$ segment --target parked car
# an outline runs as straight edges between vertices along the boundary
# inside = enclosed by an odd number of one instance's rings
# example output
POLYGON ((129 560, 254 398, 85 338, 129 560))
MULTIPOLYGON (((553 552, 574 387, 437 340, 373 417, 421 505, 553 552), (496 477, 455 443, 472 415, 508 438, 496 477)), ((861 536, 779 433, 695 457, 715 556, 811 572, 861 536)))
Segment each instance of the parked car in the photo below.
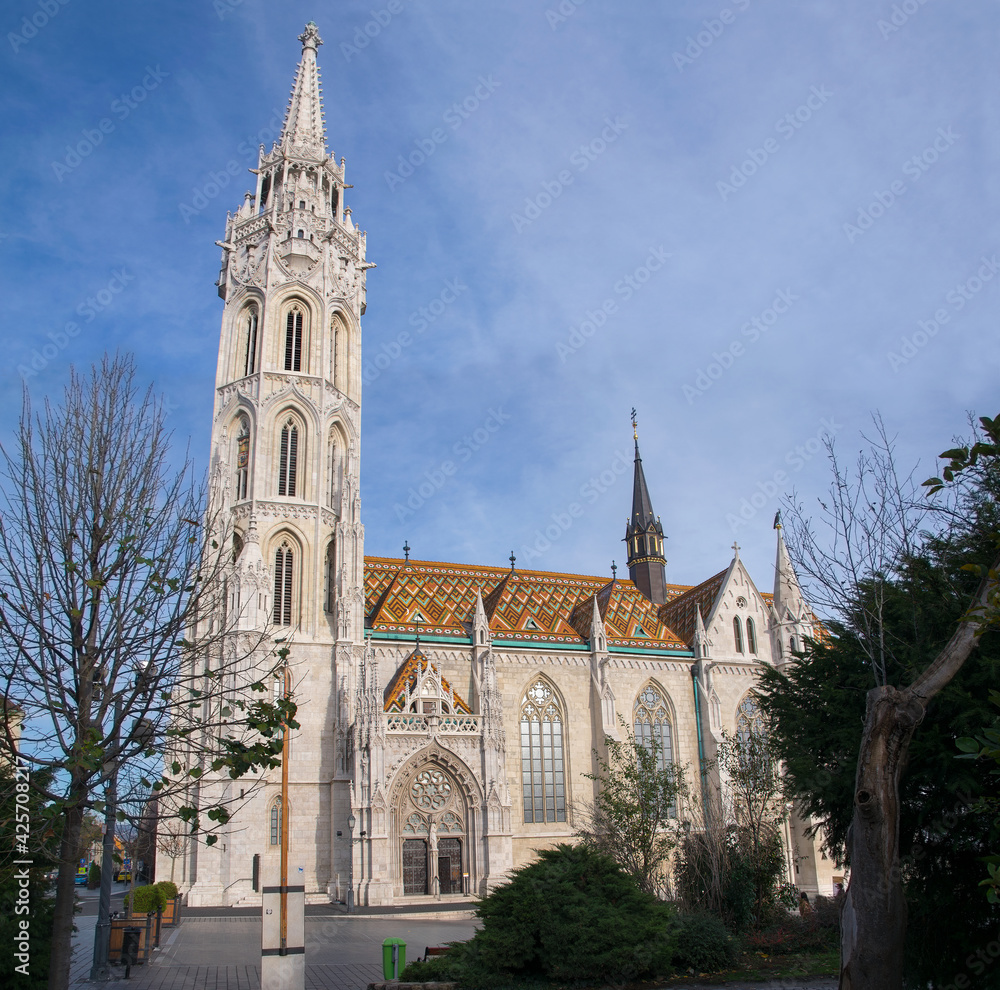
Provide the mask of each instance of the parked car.
POLYGON ((89 867, 85 866, 80 866, 77 870, 74 883, 77 885, 86 885, 88 881, 89 871, 89 867))

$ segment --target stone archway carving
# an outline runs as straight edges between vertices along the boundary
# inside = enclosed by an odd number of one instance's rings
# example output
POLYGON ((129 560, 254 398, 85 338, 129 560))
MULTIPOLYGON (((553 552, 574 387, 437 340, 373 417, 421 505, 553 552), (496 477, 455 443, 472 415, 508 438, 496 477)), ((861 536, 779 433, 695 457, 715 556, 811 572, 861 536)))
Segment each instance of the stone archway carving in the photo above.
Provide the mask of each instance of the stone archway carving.
POLYGON ((479 786, 470 770, 453 754, 435 746, 415 754, 397 773, 390 790, 389 807, 392 879, 397 896, 437 896, 467 892, 474 877, 482 871, 476 861, 477 836, 481 829, 482 798, 479 786))

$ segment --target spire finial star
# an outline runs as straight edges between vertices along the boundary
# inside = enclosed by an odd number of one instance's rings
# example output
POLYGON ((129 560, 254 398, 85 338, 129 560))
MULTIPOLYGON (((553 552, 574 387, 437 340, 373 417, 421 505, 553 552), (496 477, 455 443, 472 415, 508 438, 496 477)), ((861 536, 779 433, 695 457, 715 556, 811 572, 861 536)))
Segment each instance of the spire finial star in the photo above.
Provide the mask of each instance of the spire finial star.
POLYGON ((637 442, 637 412, 635 407, 632 407, 631 412, 631 421, 633 428, 633 436, 635 441, 637 442))

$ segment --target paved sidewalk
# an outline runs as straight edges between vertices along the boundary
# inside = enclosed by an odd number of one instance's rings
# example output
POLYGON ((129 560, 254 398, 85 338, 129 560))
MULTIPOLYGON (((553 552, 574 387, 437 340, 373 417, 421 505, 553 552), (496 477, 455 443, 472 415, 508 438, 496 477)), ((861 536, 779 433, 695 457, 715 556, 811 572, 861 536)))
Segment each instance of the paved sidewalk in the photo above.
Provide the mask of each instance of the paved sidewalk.
MULTIPOLYGON (((208 990, 260 990, 260 920, 258 916, 186 917, 178 928, 164 931, 160 947, 149 964, 132 968, 130 980, 118 979, 100 985, 88 982, 93 948, 94 919, 78 918, 71 975, 72 990, 208 990)), ((305 917, 306 966, 306 990, 364 990, 369 983, 382 980, 381 943, 387 936, 402 938, 407 944, 407 956, 412 959, 422 955, 426 946, 467 939, 475 930, 473 919, 433 919, 402 916, 369 918, 333 914, 305 917)))
MULTIPOLYGON (((260 916, 231 915, 223 916, 187 916, 177 929, 164 930, 161 945, 150 964, 133 968, 131 978, 96 984, 88 982, 92 956, 95 918, 78 917, 71 974, 71 990, 260 990, 260 916)), ((365 990, 369 983, 382 982, 381 945, 383 939, 392 936, 406 940, 409 960, 421 956, 425 947, 470 938, 475 929, 474 919, 398 916, 363 917, 334 914, 305 916, 306 969, 305 990, 365 990)), ((836 979, 814 980, 775 980, 761 983, 687 984, 689 990, 835 990, 836 979)))

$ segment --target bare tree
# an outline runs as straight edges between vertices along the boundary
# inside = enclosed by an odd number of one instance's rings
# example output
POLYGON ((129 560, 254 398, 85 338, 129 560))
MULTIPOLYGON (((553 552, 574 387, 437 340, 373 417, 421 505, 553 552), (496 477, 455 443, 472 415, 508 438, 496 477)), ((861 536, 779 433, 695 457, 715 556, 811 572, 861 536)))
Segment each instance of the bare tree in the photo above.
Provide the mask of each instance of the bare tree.
POLYGON ((980 633, 999 618, 998 561, 983 574, 980 588, 947 644, 907 688, 887 684, 887 666, 892 657, 883 609, 886 603, 885 583, 898 576, 917 552, 929 523, 943 534, 962 524, 961 473, 967 479, 986 462, 995 464, 1000 450, 1000 422, 982 418, 983 439, 940 455, 951 460, 941 479, 926 481, 932 495, 950 487, 950 497, 932 504, 921 498, 912 472, 904 476, 897 467, 893 441, 877 417, 874 436, 858 459, 853 476, 843 470, 830 446, 829 451, 834 478, 828 503, 822 501, 819 527, 793 498, 787 512, 792 524, 791 550, 811 601, 853 630, 866 656, 858 659, 870 665, 874 684, 868 696, 855 782, 853 817, 847 839, 851 876, 842 915, 841 990, 898 990, 902 987, 906 908, 899 858, 900 784, 912 737, 932 700, 955 676, 975 646, 980 633))
POLYGON ((683 766, 664 761, 659 741, 652 736, 648 747, 636 738, 624 720, 620 719, 625 739, 605 738, 607 757, 595 751, 598 772, 584 775, 597 783, 598 789, 593 805, 580 815, 581 823, 577 833, 587 844, 608 855, 633 876, 641 889, 657 896, 666 896, 670 891, 670 860, 678 842, 680 827, 677 811, 680 802, 686 795, 683 766))
MULTIPOLYGON (((61 405, 46 402, 40 415, 34 415, 26 392, 14 449, 1 451, 5 480, 0 498, 0 621, 5 681, 1 691, 23 711, 20 740, 6 739, 36 771, 35 784, 61 811, 63 830, 49 979, 51 990, 63 990, 68 983, 74 904, 74 867, 85 815, 90 811, 106 814, 106 847, 113 849, 113 821, 130 801, 117 799, 141 792, 165 794, 210 770, 229 768, 233 776, 279 764, 280 746, 274 731, 285 715, 281 704, 259 700, 261 653, 268 653, 262 634, 235 649, 225 620, 200 624, 196 639, 188 639, 199 615, 225 615, 226 576, 232 563, 227 544, 206 511, 203 489, 192 481, 190 462, 171 467, 165 407, 151 391, 137 388, 132 358, 115 356, 82 377, 73 372, 61 405), (169 748, 175 754, 166 769, 162 763, 169 748)), ((207 809, 208 818, 222 824, 231 813, 222 806, 207 809)), ((181 808, 190 826, 198 828, 201 808, 181 808)), ((110 897, 110 875, 101 898, 110 897)))
POLYGON ((780 767, 771 752, 766 735, 759 731, 741 731, 735 736, 723 735, 716 760, 709 763, 709 771, 719 770, 719 786, 708 789, 703 805, 689 807, 690 825, 674 869, 680 897, 689 907, 710 911, 734 927, 741 927, 750 921, 762 922, 768 909, 778 898, 786 868, 781 839, 781 826, 786 814, 783 804, 780 767), (738 887, 747 890, 753 897, 739 896, 738 887))

